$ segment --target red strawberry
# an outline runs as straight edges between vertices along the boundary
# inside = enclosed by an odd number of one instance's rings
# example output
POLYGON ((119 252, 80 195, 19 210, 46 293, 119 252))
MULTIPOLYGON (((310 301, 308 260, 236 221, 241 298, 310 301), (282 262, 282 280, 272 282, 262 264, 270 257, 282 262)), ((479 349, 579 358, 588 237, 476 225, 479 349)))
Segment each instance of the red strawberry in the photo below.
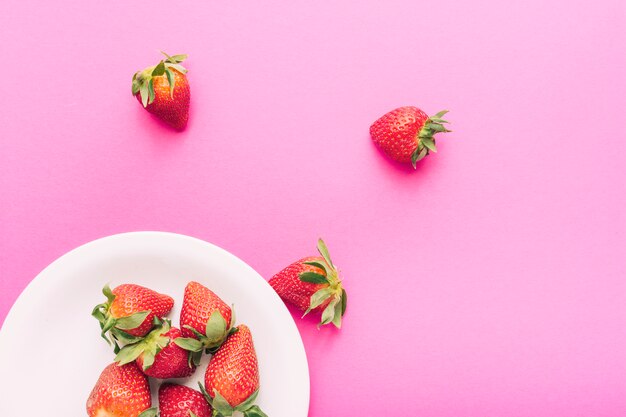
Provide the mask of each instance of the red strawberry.
POLYGON ((283 300, 294 305, 307 314, 311 311, 322 312, 320 326, 332 322, 337 328, 341 328, 341 319, 345 312, 347 303, 347 296, 341 282, 337 268, 333 265, 327 248, 322 239, 318 240, 318 251, 323 256, 304 258, 291 264, 276 274, 268 282, 283 300))
POLYGON ((410 161, 415 169, 417 162, 432 152, 436 152, 434 134, 441 132, 451 132, 442 125, 449 122, 440 118, 446 114, 447 110, 442 111, 431 117, 416 107, 409 106, 396 109, 386 114, 376 121, 370 128, 370 133, 374 142, 383 152, 396 161, 405 163, 410 161))
POLYGON ((174 301, 170 296, 158 293, 150 289, 134 284, 123 284, 111 290, 107 284, 103 289, 103 294, 107 297, 107 301, 95 307, 92 314, 100 323, 103 338, 109 341, 105 334, 110 331, 117 350, 117 341, 122 341, 126 343, 134 342, 139 338, 144 336, 153 328, 153 321, 155 317, 161 319, 172 309, 174 301))
POLYGON ((132 363, 122 366, 112 363, 103 370, 87 401, 87 412, 90 417, 133 417, 155 415, 156 410, 151 408, 151 395, 147 377, 140 371, 136 364, 132 363))
POLYGON ((160 386, 158 395, 159 401, 160 417, 212 417, 212 409, 201 393, 188 387, 176 384, 166 383, 160 386))
POLYGON ((218 414, 224 416, 231 416, 234 411, 239 411, 249 417, 267 417, 254 402, 258 394, 259 386, 259 375, 257 359, 251 333, 248 327, 242 324, 238 326, 238 330, 231 334, 221 347, 214 354, 207 368, 205 375, 205 388, 200 384, 202 392, 218 414))
POLYGON ((162 379, 187 377, 194 373, 196 366, 188 360, 189 356, 189 352, 177 345, 176 340, 181 337, 181 332, 178 328, 171 327, 167 320, 159 324, 146 337, 135 343, 124 346, 117 355, 115 360, 121 365, 135 361, 147 376, 162 379))
POLYGON ((132 93, 146 110, 176 129, 181 131, 186 127, 188 120, 190 97, 190 89, 186 75, 187 71, 180 63, 186 59, 188 55, 178 55, 170 56, 163 53, 167 58, 156 65, 145 69, 134 74, 132 85, 132 93))
POLYGON ((185 288, 184 297, 180 318, 181 329, 184 339, 180 341, 180 345, 191 351, 200 352, 204 349, 211 351, 220 346, 226 338, 234 322, 234 315, 228 305, 209 289, 196 282, 189 282, 185 288), (195 343, 199 340, 201 344, 195 343))

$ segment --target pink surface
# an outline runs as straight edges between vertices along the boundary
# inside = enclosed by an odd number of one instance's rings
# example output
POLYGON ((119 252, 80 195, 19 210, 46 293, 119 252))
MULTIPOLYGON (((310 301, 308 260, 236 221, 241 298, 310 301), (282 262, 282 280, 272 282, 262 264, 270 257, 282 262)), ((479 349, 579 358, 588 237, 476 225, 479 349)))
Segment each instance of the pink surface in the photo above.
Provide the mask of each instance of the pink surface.
POLYGON ((51 261, 80 244, 106 235, 135 230, 164 230, 192 235, 220 245, 248 262, 267 278, 291 261, 313 252, 316 238, 323 235, 343 272, 350 299, 343 330, 316 330, 313 320, 297 320, 310 360, 312 386, 310 416, 386 415, 453 416, 626 416, 625 154, 624 126, 626 7, 622 0, 505 2, 499 1, 331 1, 207 2, 135 1, 127 2, 3 0, 0 4, 0 49, 4 61, 0 91, 0 322, 28 282, 51 261), (422 163, 416 172, 389 163, 372 145, 367 133, 370 123, 389 109, 411 103, 431 113, 448 107, 454 132, 439 139, 440 153, 422 163), (158 60, 158 50, 187 54, 193 107, 188 130, 179 135, 156 123, 129 94, 131 73, 158 60))

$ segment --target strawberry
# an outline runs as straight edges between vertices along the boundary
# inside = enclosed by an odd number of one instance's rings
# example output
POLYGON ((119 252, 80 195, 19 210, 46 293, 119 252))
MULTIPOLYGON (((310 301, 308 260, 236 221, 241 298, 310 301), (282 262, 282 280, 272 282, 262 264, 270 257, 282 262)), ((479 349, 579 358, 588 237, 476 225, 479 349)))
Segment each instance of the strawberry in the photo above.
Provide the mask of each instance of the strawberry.
POLYGON ((115 360, 120 365, 136 361, 137 365, 143 370, 144 374, 150 377, 162 379, 187 377, 194 373, 196 366, 188 360, 189 356, 189 352, 177 345, 176 340, 181 337, 181 330, 171 326, 167 319, 163 322, 159 321, 155 328, 145 337, 139 341, 133 344, 129 344, 123 347, 116 356, 115 360))
POLYGON ((164 53, 166 59, 162 60, 156 65, 137 72, 133 75, 132 86, 132 93, 145 109, 177 130, 182 130, 186 127, 188 120, 190 97, 190 89, 186 75, 187 71, 181 64, 186 59, 188 55, 178 55, 170 56, 164 53))
POLYGON ((150 289, 134 284, 123 284, 112 290, 107 284, 102 291, 108 300, 104 303, 100 304, 93 309, 92 314, 100 323, 101 329, 101 336, 110 343, 106 335, 108 331, 115 345, 115 352, 119 351, 118 341, 129 343, 135 342, 140 338, 146 335, 153 328, 153 321, 155 317, 162 319, 173 308, 174 300, 170 296, 158 293, 150 289))
POLYGON ((151 408, 151 394, 147 378, 133 362, 123 366, 112 363, 103 370, 86 403, 87 412, 90 417, 147 417, 156 415, 156 410, 151 408))
POLYGON ((169 383, 165 383, 160 386, 158 394, 160 417, 212 417, 212 409, 201 393, 185 386, 169 383))
POLYGON ((267 417, 265 413, 257 406, 253 404, 258 394, 259 388, 259 375, 257 359, 251 332, 247 326, 242 324, 238 326, 237 330, 229 336, 222 346, 215 352, 206 370, 205 377, 205 386, 199 385, 208 402, 212 405, 214 412, 218 416, 230 416, 236 411, 242 412, 245 417, 267 417))
POLYGON ((228 305, 209 289, 196 282, 189 282, 185 289, 180 321, 183 338, 177 339, 176 344, 196 354, 192 354, 194 363, 198 363, 203 349, 212 352, 222 344, 231 330, 235 320, 234 314, 228 305))
POLYGON ((416 107, 409 106, 398 108, 386 114, 372 124, 369 131, 375 144, 386 154, 391 158, 399 162, 405 163, 410 161, 415 169, 417 161, 421 160, 431 152, 436 152, 434 134, 441 132, 451 132, 442 125, 449 122, 441 118, 449 111, 444 110, 431 117, 416 107))
POLYGON ((321 257, 306 257, 291 264, 276 274, 268 282, 283 300, 294 305, 307 314, 312 311, 322 313, 320 325, 324 325, 332 322, 337 328, 341 328, 341 321, 346 309, 347 301, 347 295, 342 285, 337 268, 333 265, 327 248, 323 240, 319 238, 317 247, 321 257))

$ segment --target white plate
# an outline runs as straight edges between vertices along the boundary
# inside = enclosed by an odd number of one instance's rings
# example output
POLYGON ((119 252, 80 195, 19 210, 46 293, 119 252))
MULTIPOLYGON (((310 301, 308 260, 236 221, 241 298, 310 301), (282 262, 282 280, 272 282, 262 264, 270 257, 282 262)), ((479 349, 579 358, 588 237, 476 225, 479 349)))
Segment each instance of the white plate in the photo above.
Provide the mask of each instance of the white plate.
MULTIPOLYGON (((0 332, 0 416, 40 417, 42 412, 48 417, 86 416, 85 405, 88 396, 101 371, 113 358, 112 350, 99 336, 99 324, 90 314, 93 307, 105 299, 100 290, 108 282, 113 287, 122 283, 136 283, 173 296, 176 303, 169 316, 177 327, 185 284, 194 279, 210 288, 229 304, 234 304, 238 323, 246 323, 252 332, 259 362, 261 387, 257 403, 270 417, 307 417, 309 401, 309 373, 303 344, 292 317, 280 299, 262 277, 243 261, 222 249, 201 240, 181 235, 159 232, 137 232, 111 236, 88 243, 66 254, 51 264, 34 279, 21 295, 9 313, 0 332)), ((206 356, 202 365, 185 384, 197 388, 197 381, 203 381, 206 356)), ((157 405, 155 388, 159 382, 153 382, 153 405, 157 405)))

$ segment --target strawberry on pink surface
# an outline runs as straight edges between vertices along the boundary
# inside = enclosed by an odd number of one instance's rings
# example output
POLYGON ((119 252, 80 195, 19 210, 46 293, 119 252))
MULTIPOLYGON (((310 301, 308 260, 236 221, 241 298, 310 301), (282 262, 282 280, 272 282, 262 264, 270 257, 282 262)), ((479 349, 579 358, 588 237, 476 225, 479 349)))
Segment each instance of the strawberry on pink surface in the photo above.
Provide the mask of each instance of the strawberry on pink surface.
POLYGON ((295 306, 307 314, 312 311, 322 313, 320 325, 333 323, 337 328, 341 328, 341 322, 347 306, 347 295, 340 279, 338 270, 332 262, 327 248, 323 240, 319 238, 318 245, 318 250, 321 256, 303 258, 291 264, 273 276, 268 282, 283 300, 295 306))
POLYGON ((434 135, 441 132, 451 132, 443 125, 449 122, 441 118, 446 114, 447 110, 442 111, 431 117, 421 110, 412 106, 398 108, 385 114, 371 125, 370 134, 373 141, 387 156, 396 161, 403 163, 411 162, 415 169, 417 162, 436 150, 434 135))
POLYGON ((109 342, 107 332, 112 337, 117 353, 119 349, 117 341, 126 343, 133 342, 147 334, 153 327, 155 318, 162 319, 172 308, 174 304, 172 297, 157 292, 145 287, 133 284, 122 284, 112 290, 107 284, 103 289, 103 294, 108 298, 106 302, 98 305, 93 309, 92 314, 100 323, 102 337, 109 342))
POLYGON ((166 59, 162 60, 156 65, 145 69, 134 74, 132 82, 132 93, 147 111, 177 130, 182 130, 186 127, 189 115, 190 89, 186 74, 187 70, 180 64, 186 59, 188 55, 178 55, 170 56, 164 53, 166 59))
POLYGON ((88 417, 152 417, 156 415, 156 410, 151 409, 151 395, 147 377, 138 368, 134 362, 123 366, 112 363, 103 370, 88 399, 86 405, 88 417))
POLYGON ((181 385, 169 383, 165 383, 160 386, 158 394, 160 417, 212 417, 212 410, 209 404, 201 393, 193 389, 181 385))
POLYGON ((205 374, 205 386, 199 385, 207 400, 212 406, 214 410, 214 415, 227 417, 232 415, 235 411, 239 411, 246 417, 268 417, 258 406, 254 405, 260 386, 258 364, 251 332, 247 326, 242 324, 232 333, 212 357, 205 374))
POLYGON ((189 361, 189 352, 176 344, 176 340, 181 337, 181 331, 175 327, 171 327, 169 321, 165 321, 157 324, 154 329, 145 337, 136 343, 127 345, 120 350, 115 359, 118 364, 121 365, 135 361, 144 374, 150 377, 162 379, 187 377, 193 374, 196 368, 195 364, 189 361))

